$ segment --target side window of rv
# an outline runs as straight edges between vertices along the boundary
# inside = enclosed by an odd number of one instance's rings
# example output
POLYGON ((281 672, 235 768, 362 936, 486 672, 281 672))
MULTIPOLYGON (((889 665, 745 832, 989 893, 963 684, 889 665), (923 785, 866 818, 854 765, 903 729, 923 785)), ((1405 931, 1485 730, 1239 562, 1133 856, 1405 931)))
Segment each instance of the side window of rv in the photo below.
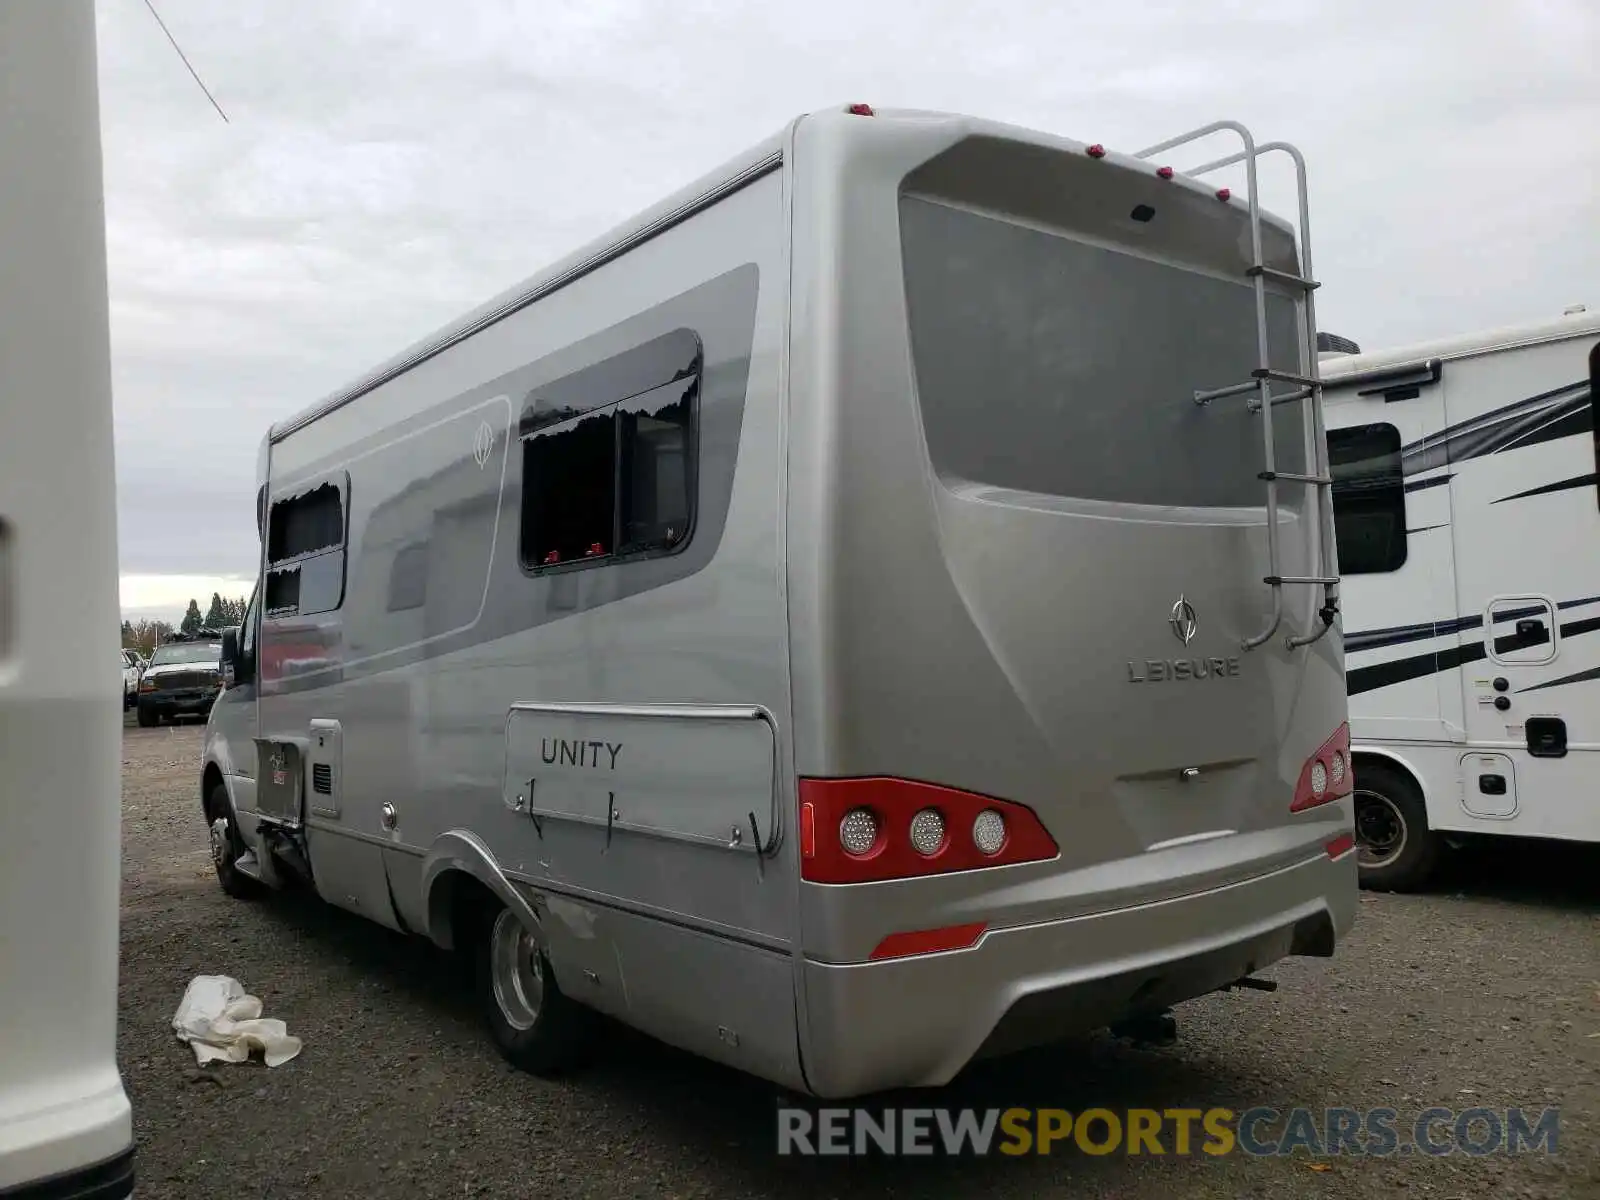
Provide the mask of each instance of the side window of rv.
POLYGON ((536 571, 671 552, 685 543, 693 519, 695 414, 700 386, 699 342, 684 330, 553 385, 551 398, 535 395, 521 422, 523 477, 519 556, 525 569, 536 571))
POLYGON ((391 564, 386 605, 386 612, 407 611, 424 607, 426 602, 429 545, 425 542, 407 544, 397 551, 391 564))
POLYGON ((1401 439, 1397 428, 1387 422, 1330 430, 1327 435, 1333 490, 1337 550, 1340 574, 1349 575, 1394 572, 1405 563, 1407 556, 1405 491, 1401 465, 1401 439))
POLYGON ((267 522, 267 565, 263 589, 263 615, 268 618, 311 615, 338 610, 342 602, 345 579, 346 490, 338 483, 330 480, 272 503, 267 522))
POLYGON ((241 620, 238 641, 241 655, 248 659, 254 655, 257 643, 256 626, 259 604, 261 600, 261 591, 259 584, 252 592, 241 620))

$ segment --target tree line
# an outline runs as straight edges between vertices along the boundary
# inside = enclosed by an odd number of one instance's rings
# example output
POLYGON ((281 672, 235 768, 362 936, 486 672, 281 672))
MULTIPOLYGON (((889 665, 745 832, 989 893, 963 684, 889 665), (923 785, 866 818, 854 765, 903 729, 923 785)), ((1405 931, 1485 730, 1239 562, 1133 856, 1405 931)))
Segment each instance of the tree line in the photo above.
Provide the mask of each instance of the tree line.
POLYGON ((210 605, 203 615, 196 599, 190 600, 185 614, 176 630, 170 623, 157 620, 143 619, 137 621, 123 620, 121 627, 122 646, 148 657, 158 643, 163 643, 171 639, 175 632, 191 633, 203 627, 218 629, 241 624, 248 598, 225 599, 218 593, 213 593, 210 605))

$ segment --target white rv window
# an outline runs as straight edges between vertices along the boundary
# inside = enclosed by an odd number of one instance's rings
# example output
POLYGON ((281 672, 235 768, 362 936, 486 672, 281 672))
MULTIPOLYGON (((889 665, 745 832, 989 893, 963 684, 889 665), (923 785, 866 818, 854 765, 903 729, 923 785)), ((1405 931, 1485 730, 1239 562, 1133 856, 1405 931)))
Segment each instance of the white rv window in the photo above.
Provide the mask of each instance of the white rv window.
POLYGON ((675 550, 685 542, 691 525, 694 488, 693 421, 699 386, 699 342, 693 334, 680 330, 537 391, 522 418, 523 464, 520 554, 525 569, 540 571, 675 550))
POLYGON ((1398 571, 1407 557, 1405 493, 1401 462, 1401 438, 1396 427, 1383 422, 1328 431, 1327 438, 1331 470, 1339 572, 1348 575, 1398 571))

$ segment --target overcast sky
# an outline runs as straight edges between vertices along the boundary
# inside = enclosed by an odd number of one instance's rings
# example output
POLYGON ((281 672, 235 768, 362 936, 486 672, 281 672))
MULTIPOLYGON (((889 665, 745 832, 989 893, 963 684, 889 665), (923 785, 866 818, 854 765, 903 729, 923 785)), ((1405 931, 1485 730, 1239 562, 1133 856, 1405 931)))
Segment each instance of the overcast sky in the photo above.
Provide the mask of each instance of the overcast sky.
POLYGON ((1131 150, 1220 116, 1244 120, 1261 136, 1295 141, 1309 158, 1319 324, 1372 348, 1600 305, 1600 5, 1593 0, 1208 0, 1014 0, 1002 4, 933 0, 566 0, 155 0, 157 9, 228 116, 225 124, 186 71, 142 0, 99 0, 124 609, 177 612, 190 595, 246 591, 256 555, 252 474, 264 428, 811 109, 854 101, 970 112, 1131 150))

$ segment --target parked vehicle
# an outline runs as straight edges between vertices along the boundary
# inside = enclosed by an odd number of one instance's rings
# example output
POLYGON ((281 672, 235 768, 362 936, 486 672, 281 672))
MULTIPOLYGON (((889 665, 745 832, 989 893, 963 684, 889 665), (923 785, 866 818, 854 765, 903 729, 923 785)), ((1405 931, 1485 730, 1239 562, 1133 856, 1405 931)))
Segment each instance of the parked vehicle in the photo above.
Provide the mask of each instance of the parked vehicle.
POLYGON ((138 684, 137 715, 140 727, 154 727, 163 720, 183 715, 207 717, 222 687, 221 652, 221 631, 207 630, 180 636, 155 648, 138 684))
POLYGON ((1429 883, 1445 840, 1477 835, 1600 841, 1600 820, 1588 798, 1600 740, 1600 640, 1586 636, 1600 629, 1600 567, 1583 548, 1600 541, 1593 397, 1600 360, 1600 315, 1577 310, 1555 319, 1371 353, 1327 356, 1323 362, 1340 560, 1350 624, 1348 682, 1357 773, 1356 811, 1362 880, 1371 886, 1407 891, 1429 883))
POLYGON ((0 1194, 8 1200, 119 1200, 133 1191, 134 1143, 130 1104, 116 1058, 120 869, 121 677, 109 669, 119 626, 116 495, 95 18, 91 0, 54 0, 50 3, 0 3, 0 332, 0 1194))
POLYGON ((1164 1037, 1173 1004, 1228 985, 1287 955, 1332 955, 1357 906, 1335 564, 1317 404, 1306 258, 1291 226, 1154 158, 1187 137, 1133 156, 971 117, 860 108, 814 114, 619 230, 269 431, 258 456, 262 576, 239 634, 224 639, 225 689, 210 717, 200 789, 220 881, 229 893, 304 883, 330 903, 476 956, 488 1026, 507 1059, 534 1072, 580 1059, 596 1012, 790 1088, 830 1097, 947 1081, 972 1058, 1106 1024, 1164 1037), (1286 381, 1294 399, 1256 411, 1286 381))
POLYGON ((142 661, 132 650, 122 649, 120 653, 123 696, 123 709, 133 708, 138 698, 138 686, 143 667, 142 661))

